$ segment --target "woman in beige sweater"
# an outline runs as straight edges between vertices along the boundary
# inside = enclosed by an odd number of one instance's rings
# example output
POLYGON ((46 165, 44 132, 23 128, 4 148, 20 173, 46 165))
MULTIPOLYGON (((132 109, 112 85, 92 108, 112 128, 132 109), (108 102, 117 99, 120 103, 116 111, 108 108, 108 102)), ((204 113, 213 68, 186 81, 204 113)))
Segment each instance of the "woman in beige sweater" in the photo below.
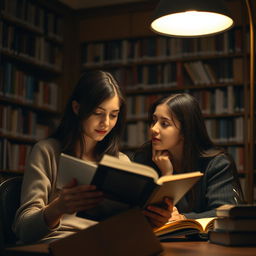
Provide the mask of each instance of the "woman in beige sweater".
MULTIPOLYGON (((64 237, 74 232, 88 227, 96 223, 91 220, 77 217, 76 212, 91 209, 104 200, 102 192, 92 185, 77 185, 75 179, 71 180, 63 189, 59 190, 56 187, 56 181, 59 157, 61 152, 75 156, 85 160, 97 163, 105 153, 130 161, 128 157, 119 151, 120 137, 124 126, 125 106, 124 100, 119 87, 116 81, 110 73, 101 71, 93 71, 85 74, 81 77, 68 102, 61 122, 55 133, 47 139, 38 142, 33 148, 27 163, 23 181, 21 197, 21 205, 17 212, 13 227, 15 232, 20 240, 25 243, 38 242, 47 242, 64 237)), ((167 205, 167 209, 154 207, 150 209, 150 215, 149 220, 153 226, 159 226, 164 224, 171 215, 172 204, 170 200, 166 200, 167 205)))

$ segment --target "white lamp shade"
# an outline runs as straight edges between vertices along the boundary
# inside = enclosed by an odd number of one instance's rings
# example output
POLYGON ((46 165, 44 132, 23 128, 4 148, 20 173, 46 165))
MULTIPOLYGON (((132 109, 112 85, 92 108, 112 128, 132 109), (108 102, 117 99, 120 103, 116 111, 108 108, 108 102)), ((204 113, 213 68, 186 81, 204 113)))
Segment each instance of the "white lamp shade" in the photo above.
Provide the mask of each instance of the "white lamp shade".
POLYGON ((234 23, 227 13, 225 9, 216 7, 215 5, 210 2, 205 1, 193 0, 180 0, 176 1, 170 0, 162 0, 159 4, 151 24, 151 28, 154 32, 165 35, 173 36, 188 37, 192 37, 216 34, 217 33, 222 32, 232 27, 234 23), (194 3, 195 7, 192 7, 194 3))

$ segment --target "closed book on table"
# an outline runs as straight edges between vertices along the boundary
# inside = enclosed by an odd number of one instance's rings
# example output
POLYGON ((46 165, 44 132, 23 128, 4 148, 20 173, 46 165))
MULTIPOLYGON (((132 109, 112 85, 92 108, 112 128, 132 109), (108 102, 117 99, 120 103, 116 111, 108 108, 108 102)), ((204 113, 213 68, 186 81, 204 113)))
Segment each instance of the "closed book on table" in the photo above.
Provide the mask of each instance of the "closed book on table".
POLYGON ((217 208, 216 211, 216 215, 219 217, 223 217, 240 218, 256 218, 256 205, 252 205, 248 204, 249 205, 243 204, 239 205, 223 205, 217 208))
POLYGON ((252 232, 252 231, 256 232, 256 217, 255 219, 247 218, 249 219, 245 218, 241 219, 242 218, 229 218, 225 217, 223 218, 217 218, 214 223, 214 230, 236 231, 248 231, 252 232))
POLYGON ((242 232, 236 231, 210 231, 209 234, 209 241, 213 243, 230 246, 245 246, 256 245, 256 232, 248 232, 240 231, 242 232))

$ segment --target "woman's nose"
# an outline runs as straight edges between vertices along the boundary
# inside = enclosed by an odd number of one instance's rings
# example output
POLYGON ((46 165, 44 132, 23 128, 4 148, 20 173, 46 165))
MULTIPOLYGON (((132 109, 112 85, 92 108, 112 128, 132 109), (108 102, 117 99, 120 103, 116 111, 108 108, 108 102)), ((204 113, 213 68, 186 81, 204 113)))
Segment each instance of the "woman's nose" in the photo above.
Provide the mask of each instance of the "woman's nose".
POLYGON ((155 124, 151 126, 151 132, 154 133, 154 134, 159 132, 159 129, 157 121, 155 124))
POLYGON ((108 127, 109 125, 109 121, 110 123, 109 115, 108 117, 107 115, 103 117, 101 121, 101 124, 105 126, 103 127, 108 127))

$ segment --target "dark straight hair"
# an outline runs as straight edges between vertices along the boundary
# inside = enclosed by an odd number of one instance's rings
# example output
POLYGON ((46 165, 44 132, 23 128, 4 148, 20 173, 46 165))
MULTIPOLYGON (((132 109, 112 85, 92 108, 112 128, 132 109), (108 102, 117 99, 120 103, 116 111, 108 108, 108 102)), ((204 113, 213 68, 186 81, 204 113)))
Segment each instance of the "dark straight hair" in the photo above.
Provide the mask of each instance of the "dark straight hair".
POLYGON ((118 156, 121 138, 124 127, 126 111, 125 101, 123 95, 117 82, 109 72, 101 71, 91 71, 83 74, 75 87, 71 96, 68 101, 61 121, 55 132, 50 137, 57 139, 61 145, 62 152, 73 155, 75 154, 75 147, 76 143, 80 143, 81 152, 80 157, 82 157, 84 146, 86 147, 83 135, 83 129, 82 124, 102 102, 115 96, 116 95, 119 97, 120 109, 117 122, 111 131, 103 140, 98 142, 95 149, 94 155, 98 161, 106 153, 114 156, 118 156), (76 101, 81 105, 77 114, 73 113, 72 102, 76 101))
MULTIPOLYGON (((232 168, 232 173, 234 177, 233 186, 236 193, 235 199, 239 202, 243 202, 243 193, 240 184, 235 164, 231 156, 223 150, 224 149, 216 147, 209 137, 201 110, 197 101, 193 96, 185 93, 180 93, 158 99, 151 107, 149 111, 148 120, 151 126, 153 123, 153 115, 158 105, 165 104, 168 106, 169 112, 175 125, 175 119, 180 122, 180 131, 184 140, 182 168, 182 172, 198 171, 200 159, 214 157, 221 154, 225 154, 229 158, 232 168)), ((155 168, 161 176, 161 172, 152 160, 152 142, 147 142, 134 154, 134 159, 141 163, 148 164, 155 168)), ((190 210, 194 209, 196 196, 196 187, 193 187, 186 196, 190 210)))
POLYGON ((150 126, 153 122, 153 114, 157 106, 163 104, 167 105, 171 116, 180 122, 180 132, 184 139, 183 159, 187 159, 183 163, 182 169, 185 172, 196 170, 199 157, 212 157, 224 152, 223 149, 217 148, 211 140, 208 135, 203 116, 198 103, 196 99, 192 96, 186 93, 182 93, 178 94, 174 94, 170 96, 161 98, 154 103, 151 107, 149 111, 148 119, 150 126))

